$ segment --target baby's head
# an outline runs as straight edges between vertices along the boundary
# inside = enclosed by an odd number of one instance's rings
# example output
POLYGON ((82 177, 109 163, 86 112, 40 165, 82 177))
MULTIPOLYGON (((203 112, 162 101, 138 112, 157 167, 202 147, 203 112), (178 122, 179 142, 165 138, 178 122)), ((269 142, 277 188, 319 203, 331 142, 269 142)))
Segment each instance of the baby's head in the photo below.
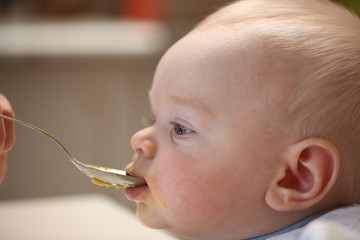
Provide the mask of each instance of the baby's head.
POLYGON ((253 237, 276 231, 320 211, 336 206, 360 201, 358 173, 360 169, 360 79, 360 19, 330 1, 314 0, 243 0, 230 5, 211 15, 171 48, 160 61, 149 93, 154 122, 151 126, 140 131, 133 136, 131 143, 136 153, 128 169, 131 174, 145 178, 149 186, 125 190, 128 198, 137 202, 137 214, 142 223, 150 227, 166 229, 176 234, 195 239, 239 239, 253 237))

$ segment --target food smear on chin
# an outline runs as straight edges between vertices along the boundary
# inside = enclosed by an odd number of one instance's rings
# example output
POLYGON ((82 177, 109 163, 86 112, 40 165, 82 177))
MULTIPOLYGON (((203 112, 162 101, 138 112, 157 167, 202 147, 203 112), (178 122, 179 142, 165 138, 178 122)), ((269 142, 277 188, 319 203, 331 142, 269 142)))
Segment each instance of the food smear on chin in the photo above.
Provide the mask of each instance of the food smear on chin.
POLYGON ((167 206, 166 202, 164 201, 159 192, 157 189, 154 188, 151 190, 156 200, 156 201, 161 208, 166 208, 167 206))

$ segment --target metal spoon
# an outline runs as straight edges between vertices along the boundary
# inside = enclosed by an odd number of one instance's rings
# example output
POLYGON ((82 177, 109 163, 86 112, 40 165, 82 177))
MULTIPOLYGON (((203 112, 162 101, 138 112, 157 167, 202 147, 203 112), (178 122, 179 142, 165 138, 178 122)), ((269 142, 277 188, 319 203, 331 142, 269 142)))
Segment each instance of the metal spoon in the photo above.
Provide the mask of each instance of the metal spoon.
POLYGON ((53 136, 47 132, 35 126, 17 119, 6 116, 0 114, 0 117, 5 119, 10 120, 27 127, 39 132, 45 135, 51 139, 61 147, 65 152, 70 161, 83 173, 87 176, 91 178, 93 183, 99 185, 108 187, 113 186, 117 188, 128 187, 134 187, 143 185, 147 185, 144 179, 131 176, 127 175, 125 171, 121 170, 91 165, 83 163, 74 158, 68 150, 64 146, 60 141, 53 136))

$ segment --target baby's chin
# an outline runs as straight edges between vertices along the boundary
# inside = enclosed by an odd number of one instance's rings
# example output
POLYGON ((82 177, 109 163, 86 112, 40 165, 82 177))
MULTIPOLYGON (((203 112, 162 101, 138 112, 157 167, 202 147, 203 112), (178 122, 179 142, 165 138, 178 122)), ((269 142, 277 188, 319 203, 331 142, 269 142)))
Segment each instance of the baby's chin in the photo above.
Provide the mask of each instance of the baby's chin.
POLYGON ((164 230, 172 235, 178 236, 179 237, 183 237, 187 239, 189 238, 192 239, 192 234, 190 234, 186 231, 184 231, 178 226, 171 225, 170 221, 163 218, 163 217, 159 216, 159 213, 154 213, 147 205, 142 202, 138 202, 137 205, 137 209, 136 211, 138 220, 145 226, 149 228, 156 229, 164 230))
MULTIPOLYGON (((201 237, 202 234, 198 232, 193 232, 193 231, 192 227, 188 226, 183 226, 183 229, 180 225, 176 224, 171 224, 170 221, 166 220, 163 218, 155 214, 150 212, 147 206, 143 203, 137 203, 137 217, 140 222, 145 226, 149 228, 156 229, 164 230, 165 231, 172 235, 183 238, 188 239, 209 239, 205 237, 205 238, 201 237)), ((193 229, 196 230, 198 229, 193 229)))
POLYGON ((145 204, 147 203, 141 202, 136 202, 137 206, 136 213, 138 219, 144 226, 155 229, 163 229, 165 230, 169 228, 169 224, 162 218, 158 212, 156 212, 160 209, 156 209, 157 211, 156 211, 150 207, 145 204))

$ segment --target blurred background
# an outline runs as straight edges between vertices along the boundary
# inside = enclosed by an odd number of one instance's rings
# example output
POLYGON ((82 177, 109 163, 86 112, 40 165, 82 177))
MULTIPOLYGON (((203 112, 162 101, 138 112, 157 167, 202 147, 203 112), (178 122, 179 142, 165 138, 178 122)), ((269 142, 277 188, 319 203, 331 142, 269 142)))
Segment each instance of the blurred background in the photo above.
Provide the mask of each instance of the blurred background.
MULTIPOLYGON (((79 160, 88 163, 115 168, 124 168, 131 158, 133 152, 129 143, 132 134, 143 127, 141 119, 149 114, 147 94, 157 62, 166 49, 187 32, 204 17, 229 1, 222 0, 65 0, 0 0, 0 92, 9 97, 18 118, 38 126, 58 137, 79 160)), ((5 181, 0 188, 0 201, 4 200, 78 194, 100 192, 109 196, 129 208, 134 210, 134 205, 126 200, 121 190, 95 186, 74 167, 59 148, 45 137, 21 126, 17 126, 17 142, 8 159, 8 173, 5 181)), ((343 0, 342 3, 360 14, 360 0, 347 1, 343 0)))

